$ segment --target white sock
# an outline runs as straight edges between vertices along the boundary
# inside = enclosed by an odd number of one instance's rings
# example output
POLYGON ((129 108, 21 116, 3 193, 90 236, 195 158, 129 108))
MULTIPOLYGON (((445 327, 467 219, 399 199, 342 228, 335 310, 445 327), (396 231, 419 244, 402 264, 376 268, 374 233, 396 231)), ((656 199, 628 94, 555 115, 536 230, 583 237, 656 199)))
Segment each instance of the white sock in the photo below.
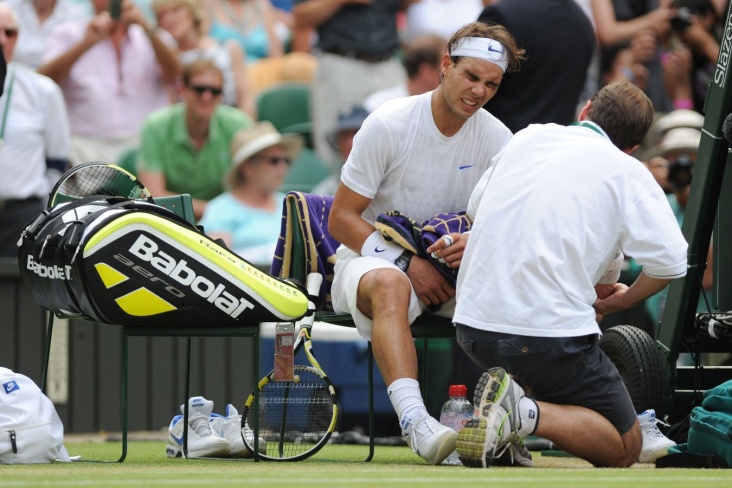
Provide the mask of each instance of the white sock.
POLYGON ((522 397, 519 401, 519 417, 521 421, 521 425, 518 431, 518 435, 521 437, 527 436, 533 434, 536 429, 539 417, 539 408, 535 401, 527 397, 522 397))
POLYGON ((402 378, 395 381, 388 386, 387 392, 399 419, 401 425, 404 430, 410 424, 417 421, 428 414, 421 395, 419 384, 416 380, 409 378, 402 378))

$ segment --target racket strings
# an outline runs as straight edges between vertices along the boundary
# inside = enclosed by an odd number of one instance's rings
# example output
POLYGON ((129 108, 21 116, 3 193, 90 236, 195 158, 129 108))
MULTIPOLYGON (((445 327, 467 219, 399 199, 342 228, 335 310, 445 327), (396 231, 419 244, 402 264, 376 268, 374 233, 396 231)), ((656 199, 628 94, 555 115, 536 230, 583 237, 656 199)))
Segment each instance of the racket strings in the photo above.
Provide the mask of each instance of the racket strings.
POLYGON ((99 195, 119 197, 133 199, 148 199, 150 195, 146 188, 137 180, 124 172, 112 166, 90 165, 70 174, 62 181, 58 187, 57 193, 72 198, 81 198, 93 195, 99 195))
POLYGON ((327 436, 335 413, 334 399, 327 382, 312 368, 296 367, 295 373, 299 380, 287 382, 270 382, 260 392, 259 403, 260 409, 259 434, 268 444, 268 456, 284 458, 289 458, 308 451, 327 436))

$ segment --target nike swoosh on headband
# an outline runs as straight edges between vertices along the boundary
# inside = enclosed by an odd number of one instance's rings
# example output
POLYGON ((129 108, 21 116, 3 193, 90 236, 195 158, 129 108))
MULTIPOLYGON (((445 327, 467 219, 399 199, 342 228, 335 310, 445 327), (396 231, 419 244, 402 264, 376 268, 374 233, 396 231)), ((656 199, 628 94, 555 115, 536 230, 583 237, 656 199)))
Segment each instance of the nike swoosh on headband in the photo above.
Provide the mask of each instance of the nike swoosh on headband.
POLYGON ((463 165, 459 166, 459 170, 461 170, 469 168, 475 166, 475 164, 472 164, 468 165, 463 165))

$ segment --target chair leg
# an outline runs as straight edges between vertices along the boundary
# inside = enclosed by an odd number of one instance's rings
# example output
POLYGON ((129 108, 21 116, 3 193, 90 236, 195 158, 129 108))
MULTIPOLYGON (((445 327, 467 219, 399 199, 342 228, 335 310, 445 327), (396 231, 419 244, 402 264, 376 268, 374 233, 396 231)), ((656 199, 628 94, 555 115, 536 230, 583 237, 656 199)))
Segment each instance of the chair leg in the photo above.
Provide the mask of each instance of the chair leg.
POLYGON ((128 336, 126 331, 123 327, 122 336, 122 375, 121 382, 122 410, 121 414, 122 432, 122 448, 120 456, 117 460, 98 460, 76 459, 72 460, 76 462, 105 463, 122 463, 126 458, 128 447, 128 336))
POLYGON ((259 453, 259 388, 258 384, 259 380, 259 339, 258 335, 254 337, 253 354, 252 380, 254 387, 254 419, 253 432, 254 456, 253 458, 255 462, 260 462, 259 453))
POLYGON ((184 424, 183 435, 183 455, 184 459, 188 459, 188 429, 189 409, 190 387, 190 368, 191 346, 191 338, 189 335, 186 339, 185 375, 185 391, 184 414, 183 420, 184 424))
POLYGON ((41 390, 46 394, 47 378, 50 358, 51 344, 53 331, 54 319, 54 314, 49 311, 48 314, 46 334, 46 341, 44 364, 42 373, 41 386, 41 390))
POLYGON ((369 387, 368 398, 368 409, 369 453, 364 462, 370 462, 374 456, 375 446, 375 439, 374 430, 375 426, 374 415, 374 391, 373 358, 373 354, 371 342, 369 340, 368 345, 368 361, 367 365, 368 369, 368 383, 369 387))
POLYGON ((125 459, 127 454, 128 442, 128 336, 125 329, 123 327, 122 338, 122 362, 123 360, 122 372, 122 450, 120 458, 115 462, 122 463, 125 459))
POLYGON ((423 342, 423 346, 422 350, 423 354, 421 377, 419 382, 421 386, 423 398, 427 403, 429 383, 428 378, 428 367, 429 339, 424 337, 423 342))

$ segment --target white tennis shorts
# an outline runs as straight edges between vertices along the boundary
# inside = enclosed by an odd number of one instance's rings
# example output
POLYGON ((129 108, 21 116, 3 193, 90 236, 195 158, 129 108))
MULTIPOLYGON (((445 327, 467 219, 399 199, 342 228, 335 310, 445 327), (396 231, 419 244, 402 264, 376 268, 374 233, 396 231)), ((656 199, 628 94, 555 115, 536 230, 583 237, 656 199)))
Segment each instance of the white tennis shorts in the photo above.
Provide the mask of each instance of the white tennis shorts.
MULTIPOLYGON (((358 333, 367 340, 371 340, 371 333, 374 321, 359 310, 357 304, 357 298, 358 286, 362 277, 367 273, 375 269, 386 268, 399 269, 396 265, 382 258, 366 256, 362 256, 342 245, 337 251, 334 278, 331 290, 332 301, 335 312, 352 314, 358 333)), ((408 318, 410 324, 425 311, 426 305, 418 299, 412 286, 408 312, 408 318)), ((455 305, 455 297, 446 302, 435 315, 450 318, 454 315, 455 305)))

